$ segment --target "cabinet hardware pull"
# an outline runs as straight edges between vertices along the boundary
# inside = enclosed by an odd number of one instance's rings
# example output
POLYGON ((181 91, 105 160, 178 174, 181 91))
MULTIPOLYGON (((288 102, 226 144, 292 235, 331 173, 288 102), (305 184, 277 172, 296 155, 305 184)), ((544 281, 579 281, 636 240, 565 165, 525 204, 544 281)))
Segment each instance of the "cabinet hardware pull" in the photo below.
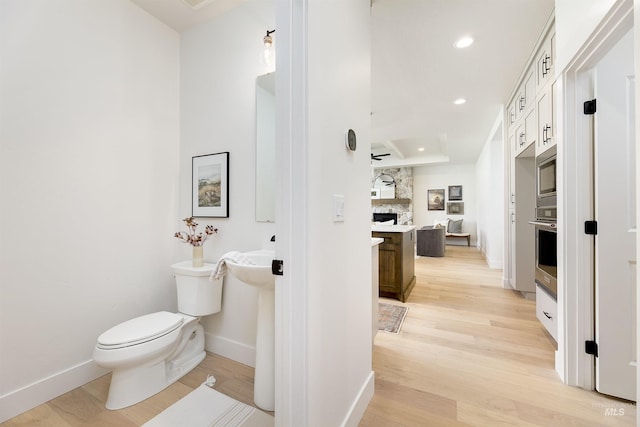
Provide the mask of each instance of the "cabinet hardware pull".
POLYGON ((551 126, 550 126, 547 124, 546 123, 545 130, 546 134, 546 138, 545 143, 552 141, 551 140, 551 136, 549 134, 550 129, 551 131, 551 126))
POLYGON ((546 126, 543 126, 542 131, 542 143, 545 144, 546 144, 547 140, 547 130, 546 126))
POLYGON ((548 73, 551 69, 550 65, 549 64, 550 59, 551 59, 549 55, 546 55, 545 58, 545 63, 544 61, 545 67, 545 71, 548 73))
POLYGON ((548 319, 552 319, 553 317, 549 315, 549 313, 545 311, 543 311, 543 313, 548 319))

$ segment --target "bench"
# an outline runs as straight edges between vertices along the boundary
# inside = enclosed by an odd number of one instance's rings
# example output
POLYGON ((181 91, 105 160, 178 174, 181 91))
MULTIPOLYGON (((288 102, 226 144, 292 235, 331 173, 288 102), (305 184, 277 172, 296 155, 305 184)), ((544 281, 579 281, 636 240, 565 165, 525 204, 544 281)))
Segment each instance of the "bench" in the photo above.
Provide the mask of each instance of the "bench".
POLYGON ((467 239, 467 246, 470 247, 470 233, 449 233, 447 232, 445 236, 447 238, 467 239))

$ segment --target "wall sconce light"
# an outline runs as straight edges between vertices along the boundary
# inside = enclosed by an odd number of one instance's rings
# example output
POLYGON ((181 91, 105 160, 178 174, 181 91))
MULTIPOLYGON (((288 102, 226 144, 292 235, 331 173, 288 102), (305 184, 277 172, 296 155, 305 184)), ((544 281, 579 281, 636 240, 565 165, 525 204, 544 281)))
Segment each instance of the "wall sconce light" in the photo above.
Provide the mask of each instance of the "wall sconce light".
POLYGON ((263 39, 263 41, 265 48, 270 48, 273 44, 273 39, 271 36, 271 34, 275 32, 275 28, 274 30, 267 30, 266 34, 263 39))
POLYGON ((275 66, 274 41, 272 35, 275 31, 275 30, 267 30, 266 34, 263 38, 263 42, 264 48, 261 57, 261 62, 263 66, 265 73, 269 73, 275 71, 275 66))

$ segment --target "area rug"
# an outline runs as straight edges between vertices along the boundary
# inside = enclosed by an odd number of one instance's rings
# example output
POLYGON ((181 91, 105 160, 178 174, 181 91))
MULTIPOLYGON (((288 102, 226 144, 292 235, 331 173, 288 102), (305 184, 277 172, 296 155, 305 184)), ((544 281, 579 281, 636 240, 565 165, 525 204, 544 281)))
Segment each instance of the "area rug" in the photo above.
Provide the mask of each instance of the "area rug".
POLYGON ((174 427, 178 426, 201 427, 274 427, 274 417, 255 408, 237 401, 203 384, 183 398, 172 405, 142 426, 145 427, 174 427))
POLYGON ((400 330, 406 315, 408 307, 394 304, 383 303, 379 303, 378 318, 378 330, 397 334, 400 330))

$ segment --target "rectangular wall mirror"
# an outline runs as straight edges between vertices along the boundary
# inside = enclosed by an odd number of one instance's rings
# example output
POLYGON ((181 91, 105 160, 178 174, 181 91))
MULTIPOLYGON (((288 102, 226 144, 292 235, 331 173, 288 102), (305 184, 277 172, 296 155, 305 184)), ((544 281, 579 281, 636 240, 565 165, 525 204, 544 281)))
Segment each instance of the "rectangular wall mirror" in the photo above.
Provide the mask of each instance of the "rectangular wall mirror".
POLYGON ((275 222, 275 72, 257 77, 256 86, 256 222, 275 222))

